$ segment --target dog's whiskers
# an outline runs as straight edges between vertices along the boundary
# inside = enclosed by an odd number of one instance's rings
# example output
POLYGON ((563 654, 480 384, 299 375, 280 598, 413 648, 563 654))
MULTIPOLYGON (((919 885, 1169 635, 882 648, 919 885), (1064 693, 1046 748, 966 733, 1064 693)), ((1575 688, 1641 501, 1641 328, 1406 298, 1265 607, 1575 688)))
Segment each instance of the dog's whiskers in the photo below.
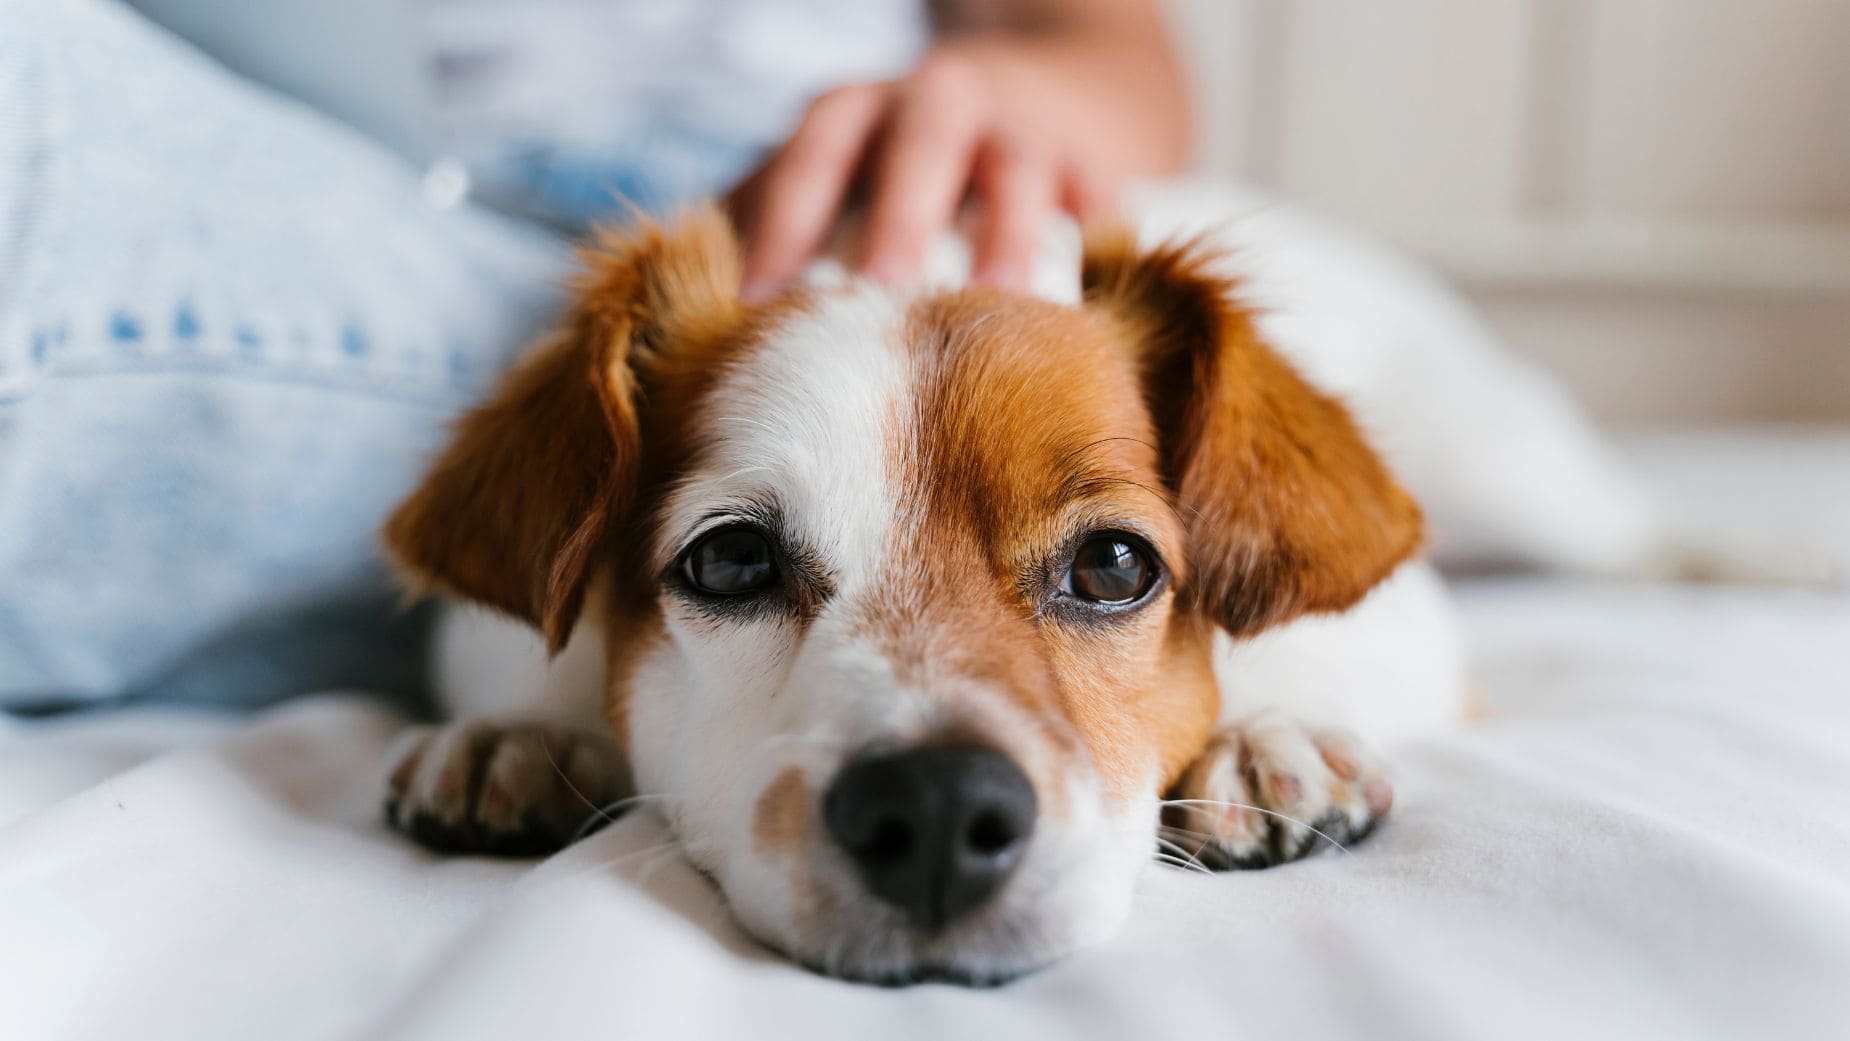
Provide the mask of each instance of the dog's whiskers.
POLYGON ((659 854, 670 851, 679 851, 679 840, 670 839, 664 842, 638 850, 631 851, 592 865, 592 870, 606 870, 635 859, 648 855, 659 854))
POLYGON ((1158 852, 1155 857, 1160 861, 1204 874, 1214 874, 1198 858, 1194 852, 1187 851, 1181 846, 1158 835, 1155 840, 1159 846, 1170 851, 1170 854, 1158 852))
POLYGON ((616 822, 619 810, 641 801, 672 798, 665 795, 637 795, 600 806, 583 793, 567 774, 551 751, 543 731, 539 736, 540 746, 550 765, 569 791, 591 811, 592 816, 588 817, 573 834, 570 841, 575 842, 583 838, 599 820, 607 824, 616 822))
MULTIPOLYGON (((594 863, 571 873, 550 881, 549 885, 565 884, 590 875, 608 871, 634 859, 652 854, 661 855, 679 851, 680 845, 679 841, 672 838, 665 842, 625 853, 612 858, 594 863)), ((644 880, 643 875, 630 880, 639 883, 644 880)))
MULTIPOLYGON (((570 792, 596 814, 601 816, 605 813, 587 796, 583 793, 566 773, 551 751, 545 731, 541 731, 538 736, 540 746, 551 767, 570 792)), ((614 822, 615 817, 606 817, 607 821, 614 822)))
POLYGON ((1196 861, 1188 860, 1169 854, 1159 852, 1153 855, 1153 860, 1158 863, 1186 871, 1205 873, 1210 873, 1196 861))
MULTIPOLYGON (((1250 810, 1296 824, 1322 839, 1347 856, 1355 855, 1347 847, 1310 823, 1283 813, 1263 807, 1250 804, 1226 801, 1198 799, 1159 800, 1159 806, 1206 806, 1250 810)), ((1169 832, 1194 836, 1217 842, 1217 837, 1177 826, 1165 824, 1161 828, 1169 832)))
POLYGON ((632 805, 648 802, 669 802, 676 801, 677 797, 665 794, 639 794, 611 802, 599 807, 593 806, 593 815, 588 817, 574 834, 571 841, 576 842, 592 831, 599 822, 613 823, 623 815, 632 805))
POLYGON ((672 842, 653 850, 654 854, 630 880, 634 885, 646 885, 652 876, 666 864, 671 863, 681 852, 679 842, 672 842))

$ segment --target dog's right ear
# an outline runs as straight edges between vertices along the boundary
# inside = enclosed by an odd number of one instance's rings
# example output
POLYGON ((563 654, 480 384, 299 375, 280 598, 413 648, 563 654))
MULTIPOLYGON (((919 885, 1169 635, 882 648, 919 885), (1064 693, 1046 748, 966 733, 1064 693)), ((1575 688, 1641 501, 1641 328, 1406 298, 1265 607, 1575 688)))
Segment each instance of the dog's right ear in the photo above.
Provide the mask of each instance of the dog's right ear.
POLYGON ((590 567, 609 533, 622 523, 637 491, 643 447, 638 395, 677 344, 721 337, 740 319, 738 245, 723 214, 708 206, 661 226, 648 221, 621 232, 603 234, 582 252, 585 271, 574 285, 574 301, 559 329, 505 376, 489 400, 466 414, 419 487, 398 507, 383 529, 386 548, 420 593, 436 590, 467 598, 524 620, 541 630, 554 653, 563 646, 581 607, 590 567))
POLYGON ((1418 549, 1422 534, 1421 512, 1366 441, 1345 408, 1307 383, 1261 336, 1254 315, 1240 300, 1236 282, 1217 272, 1221 257, 1203 241, 1142 249, 1124 229, 1097 229, 1087 239, 1082 276, 1086 303, 1116 317, 1140 347, 1147 404, 1156 425, 1167 482, 1187 525, 1191 574, 1183 593, 1233 635, 1246 635, 1306 613, 1345 610, 1418 549))

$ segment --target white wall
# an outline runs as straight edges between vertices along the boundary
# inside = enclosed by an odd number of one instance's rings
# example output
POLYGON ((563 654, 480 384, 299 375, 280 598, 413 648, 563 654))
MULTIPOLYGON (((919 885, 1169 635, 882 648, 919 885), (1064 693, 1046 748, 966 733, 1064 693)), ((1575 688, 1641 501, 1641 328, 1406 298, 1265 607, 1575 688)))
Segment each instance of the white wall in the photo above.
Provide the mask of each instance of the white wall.
POLYGON ((1513 345, 1565 374, 1601 416, 1631 422, 1752 419, 1850 419, 1850 3, 1845 0, 1171 0, 1196 74, 1202 130, 1201 163, 1374 230, 1431 260, 1464 286, 1513 345))

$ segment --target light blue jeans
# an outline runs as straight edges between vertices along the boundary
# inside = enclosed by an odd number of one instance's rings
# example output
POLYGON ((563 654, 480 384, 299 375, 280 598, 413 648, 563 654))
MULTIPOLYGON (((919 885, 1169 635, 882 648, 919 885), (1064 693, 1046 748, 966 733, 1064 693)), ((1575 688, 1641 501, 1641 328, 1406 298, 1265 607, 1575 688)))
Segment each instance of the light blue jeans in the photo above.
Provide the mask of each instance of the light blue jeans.
POLYGON ((440 441, 445 423, 476 397, 555 306, 565 252, 557 240, 481 211, 427 201, 416 170, 312 112, 241 81, 116 4, 99 0, 0 0, 0 708, 27 710, 150 697, 251 704, 329 686, 412 694, 422 686, 420 616, 402 612, 376 552, 377 526, 440 441))

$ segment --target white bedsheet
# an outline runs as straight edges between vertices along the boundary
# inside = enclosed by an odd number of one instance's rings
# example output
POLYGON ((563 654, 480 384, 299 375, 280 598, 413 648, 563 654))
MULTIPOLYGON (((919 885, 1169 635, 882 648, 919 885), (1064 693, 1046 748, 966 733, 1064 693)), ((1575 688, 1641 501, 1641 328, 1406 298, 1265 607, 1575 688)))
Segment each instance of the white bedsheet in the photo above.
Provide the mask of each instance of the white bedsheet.
MULTIPOLYGON (((1204 877, 1156 867, 1145 875, 1131 927, 1113 943, 999 990, 934 985, 887 991, 819 978, 756 949, 733 929, 705 883, 662 847, 663 832, 641 812, 544 863, 434 858, 385 833, 376 820, 382 752, 401 721, 355 698, 313 696, 247 722, 140 712, 0 727, 0 1038, 407 1038, 930 1037, 1802 1038, 1850 1038, 1850 596, 1837 592, 1621 587, 1508 577, 1463 586, 1477 672, 1495 716, 1475 728, 1394 751, 1400 798, 1392 822, 1358 850, 1264 872, 1204 877)), ((1631 446, 1650 470, 1717 512, 1811 528, 1850 555, 1850 433, 1655 440, 1631 446)))

